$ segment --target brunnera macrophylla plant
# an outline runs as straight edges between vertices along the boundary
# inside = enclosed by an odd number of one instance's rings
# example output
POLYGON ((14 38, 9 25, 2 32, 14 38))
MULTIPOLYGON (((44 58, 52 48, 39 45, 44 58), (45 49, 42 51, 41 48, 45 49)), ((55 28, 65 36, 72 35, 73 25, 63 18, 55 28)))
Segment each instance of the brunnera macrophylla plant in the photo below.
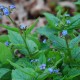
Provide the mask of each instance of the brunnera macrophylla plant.
POLYGON ((14 9, 15 7, 13 4, 11 7, 7 8, 2 5, 0 5, 0 13, 6 15, 4 16, 8 16, 12 23, 13 23, 14 27, 12 27, 2 24, 0 24, 0 27, 6 28, 8 30, 8 34, 6 35, 1 35, 0 38, 0 79, 3 80, 79 80, 80 78, 80 39, 80 34, 78 30, 80 27, 80 14, 70 17, 70 15, 66 13, 63 14, 65 15, 61 15, 59 12, 56 17, 52 14, 48 13, 43 13, 44 16, 45 14, 46 20, 49 22, 43 27, 41 27, 36 30, 32 35, 31 32, 35 26, 38 22, 38 18, 30 27, 26 27, 25 25, 21 25, 17 27, 17 24, 14 23, 16 22, 12 20, 9 15, 10 15, 10 9, 14 9), (41 43, 38 38, 38 35, 46 36, 44 38, 41 43))

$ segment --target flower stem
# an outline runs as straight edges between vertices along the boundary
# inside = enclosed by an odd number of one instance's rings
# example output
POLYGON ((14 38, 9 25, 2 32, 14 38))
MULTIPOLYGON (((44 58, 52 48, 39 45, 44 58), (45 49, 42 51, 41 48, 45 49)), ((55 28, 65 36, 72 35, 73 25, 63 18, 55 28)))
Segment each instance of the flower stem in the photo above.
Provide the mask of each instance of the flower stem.
POLYGON ((68 60, 70 63, 72 60, 71 51, 69 47, 68 40, 66 36, 65 37, 67 48, 67 56, 65 57, 69 57, 68 60))
POLYGON ((28 46, 26 42, 26 35, 25 30, 23 34, 24 34, 24 37, 22 36, 25 44, 27 51, 28 49, 29 55, 30 53, 28 46))
POLYGON ((8 16, 8 17, 14 26, 15 27, 17 27, 17 23, 16 25, 15 20, 14 22, 10 16, 8 16))
MULTIPOLYGON (((24 33, 24 37, 22 34, 20 29, 19 32, 20 30, 20 34, 24 41, 26 49, 28 50, 29 54, 30 54, 29 48, 28 47, 26 43, 26 35, 25 31, 23 31, 24 33)), ((19 26, 15 23, 16 22, 12 20, 10 16, 8 16, 8 17, 15 27, 19 26)))

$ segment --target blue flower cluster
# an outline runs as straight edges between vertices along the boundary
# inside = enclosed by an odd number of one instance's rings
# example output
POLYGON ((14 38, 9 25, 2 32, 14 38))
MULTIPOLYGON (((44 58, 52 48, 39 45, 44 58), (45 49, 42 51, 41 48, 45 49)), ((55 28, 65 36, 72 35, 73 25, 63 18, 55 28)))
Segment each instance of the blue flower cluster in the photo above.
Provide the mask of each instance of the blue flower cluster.
POLYGON ((40 67, 41 70, 45 70, 46 66, 46 64, 42 64, 40 67))
POLYGON ((31 62, 31 63, 40 61, 37 59, 33 59, 29 61, 31 62))
POLYGON ((12 10, 16 8, 15 5, 10 5, 9 8, 4 6, 0 4, 0 14, 1 12, 0 16, 2 16, 2 14, 8 16, 10 15, 11 11, 12 10))
POLYGON ((49 70, 50 74, 55 73, 57 73, 55 74, 59 73, 59 69, 48 68, 48 72, 49 70))

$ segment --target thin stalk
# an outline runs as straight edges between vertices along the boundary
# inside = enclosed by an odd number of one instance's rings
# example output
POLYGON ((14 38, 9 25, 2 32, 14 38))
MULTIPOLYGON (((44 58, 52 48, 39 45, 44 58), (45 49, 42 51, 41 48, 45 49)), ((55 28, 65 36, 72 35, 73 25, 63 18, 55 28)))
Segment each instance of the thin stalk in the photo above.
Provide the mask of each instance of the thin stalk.
POLYGON ((15 20, 14 22, 10 16, 8 16, 8 17, 14 26, 15 27, 17 27, 17 23, 16 25, 15 20))
POLYGON ((70 61, 72 61, 71 51, 69 47, 68 41, 66 35, 65 37, 67 48, 67 54, 66 58, 68 56, 70 61))
POLYGON ((28 46, 26 42, 26 34, 24 30, 24 34, 23 32, 24 36, 22 36, 23 40, 24 40, 25 46, 29 53, 30 55, 30 52, 28 46))
MULTIPOLYGON (((25 45, 25 46, 29 53, 30 55, 30 52, 26 43, 26 34, 24 30, 24 35, 23 37, 20 29, 20 34, 24 41, 25 45)), ((8 16, 8 17, 15 27, 17 27, 17 23, 16 25, 15 21, 12 20, 10 16, 8 16)))

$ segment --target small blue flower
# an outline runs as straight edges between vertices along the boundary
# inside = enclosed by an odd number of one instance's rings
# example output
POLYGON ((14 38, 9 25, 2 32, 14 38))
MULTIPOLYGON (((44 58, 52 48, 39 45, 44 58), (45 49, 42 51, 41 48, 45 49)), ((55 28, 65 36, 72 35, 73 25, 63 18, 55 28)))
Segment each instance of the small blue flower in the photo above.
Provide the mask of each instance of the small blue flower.
POLYGON ((48 70, 50 73, 51 75, 53 73, 53 69, 52 68, 48 68, 48 70))
POLYGON ((30 61, 31 63, 34 62, 34 59, 30 61))
POLYGON ((6 16, 10 15, 10 12, 8 8, 3 8, 3 12, 5 16, 6 14, 6 16))
POLYGON ((66 23, 69 24, 72 22, 70 20, 66 20, 66 23))
POLYGON ((45 44, 47 40, 45 38, 43 41, 44 45, 45 44))
POLYGON ((63 30, 62 33, 63 36, 66 36, 68 34, 67 30, 63 30))
POLYGON ((25 30, 26 28, 27 27, 23 24, 21 24, 20 27, 20 29, 25 30))
POLYGON ((9 46, 10 43, 7 41, 5 43, 6 46, 9 46))
POLYGON ((59 73, 59 69, 55 69, 54 68, 53 73, 57 73, 55 74, 59 73))
POLYGON ((48 58, 48 62, 49 61, 52 59, 48 58))
POLYGON ((9 8, 11 9, 15 9, 16 8, 15 5, 10 5, 9 8))
POLYGON ((71 15, 69 14, 65 14, 66 17, 69 17, 71 15))
POLYGON ((3 9, 4 7, 4 6, 0 4, 0 9, 3 9))
POLYGON ((46 64, 42 64, 40 67, 41 70, 44 70, 46 68, 46 64))
POLYGON ((35 58, 35 62, 38 62, 40 60, 36 59, 35 58))

